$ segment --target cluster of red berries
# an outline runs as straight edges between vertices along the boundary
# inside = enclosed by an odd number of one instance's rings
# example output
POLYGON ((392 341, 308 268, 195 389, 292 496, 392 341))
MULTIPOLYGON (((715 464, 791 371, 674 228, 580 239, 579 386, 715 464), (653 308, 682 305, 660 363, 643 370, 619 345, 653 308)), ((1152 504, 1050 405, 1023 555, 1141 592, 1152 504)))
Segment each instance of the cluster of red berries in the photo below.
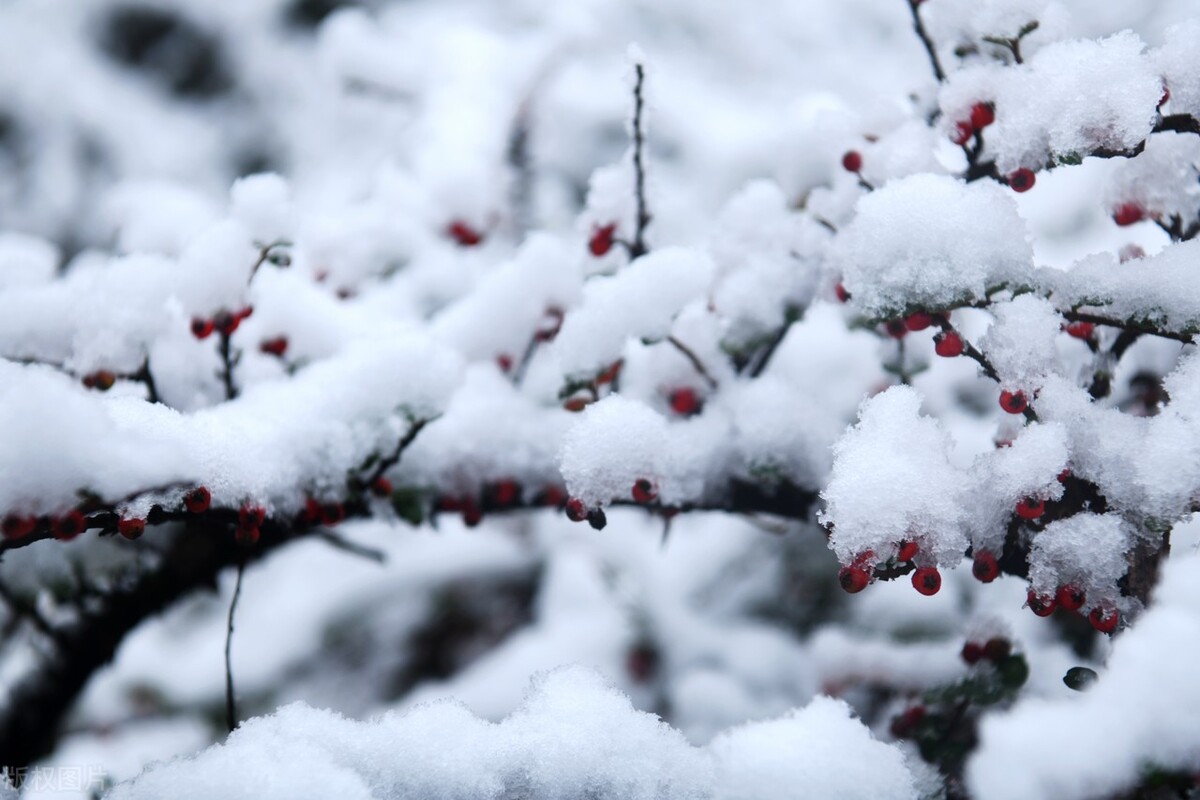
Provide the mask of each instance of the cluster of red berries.
POLYGON ((282 335, 277 337, 265 340, 261 342, 259 348, 262 353, 281 358, 285 355, 289 345, 289 341, 287 337, 282 335))
POLYGON ((106 391, 112 388, 117 379, 117 375, 113 372, 109 370, 99 370, 87 374, 81 379, 84 386, 90 389, 96 389, 100 391, 106 391))
POLYGON ((266 517, 265 509, 261 506, 245 503, 239 509, 237 525, 235 531, 235 537, 238 543, 244 546, 251 546, 259 542, 261 527, 266 517))
POLYGON ((215 331, 226 337, 231 336, 238 328, 241 322, 253 314, 253 306, 247 306, 237 311, 222 310, 211 318, 195 317, 191 323, 191 332, 198 339, 202 340, 207 338, 215 331))
POLYGON ((967 641, 959 654, 965 663, 973 665, 985 660, 998 664, 1012 654, 1012 643, 1005 637, 992 637, 985 642, 967 641))
POLYGON ((589 239, 588 246, 590 253, 596 257, 602 257, 610 252, 615 242, 616 223, 611 223, 601 226, 595 226, 589 239))
POLYGON ((343 504, 337 501, 333 501, 322 503, 311 496, 305 499, 305 507, 299 518, 303 524, 332 526, 336 525, 345 519, 345 510, 343 504))
MULTIPOLYGON (((1074 584, 1064 584, 1058 588, 1053 595, 1040 593, 1031 588, 1027 595, 1027 605, 1033 613, 1040 617, 1048 617, 1060 608, 1066 611, 1074 613, 1082 609, 1086 602, 1086 593, 1082 588, 1074 584)), ((1110 634, 1116 630, 1120 620, 1120 615, 1118 609, 1108 606, 1097 605, 1092 608, 1088 616, 1089 621, 1093 628, 1102 633, 1110 634)))
POLYGON ((474 228, 462 219, 456 219, 449 223, 446 228, 446 235, 455 241, 459 246, 466 247, 473 247, 478 245, 483 242, 484 237, 483 233, 474 228))
POLYGON ((968 119, 961 120, 956 123, 951 138, 956 145, 965 146, 970 139, 978 132, 995 122, 995 110, 993 104, 980 102, 973 105, 970 111, 968 119))
MULTIPOLYGON (((53 537, 62 541, 72 540, 84 532, 88 526, 88 519, 80 509, 73 509, 62 514, 49 517, 47 521, 48 530, 53 537)), ((16 540, 27 538, 36 532, 39 520, 36 516, 9 514, 0 523, 0 531, 5 539, 16 540)))

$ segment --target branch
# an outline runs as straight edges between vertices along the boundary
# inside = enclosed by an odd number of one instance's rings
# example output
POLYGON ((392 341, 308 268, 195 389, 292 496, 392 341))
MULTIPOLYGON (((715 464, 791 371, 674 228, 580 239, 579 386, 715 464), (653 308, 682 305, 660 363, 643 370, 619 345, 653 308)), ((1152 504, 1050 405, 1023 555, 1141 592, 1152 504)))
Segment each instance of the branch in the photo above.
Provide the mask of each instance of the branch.
MULTIPOLYGON (((943 315, 938 323, 942 330, 948 332, 954 332, 963 343, 963 355, 976 362, 980 367, 986 376, 998 384, 1003 382, 994 367, 983 353, 979 350, 959 331, 954 328, 950 323, 947 315, 943 315)), ((1028 421, 1033 422, 1039 419, 1029 403, 1022 413, 1028 421)))
POLYGON ((386 555, 383 551, 354 542, 330 530, 318 530, 315 535, 336 549, 382 564, 387 562, 386 555))
POLYGON ((651 220, 647 207, 645 189, 645 173, 643 157, 644 143, 643 118, 644 106, 643 90, 644 82, 644 64, 635 63, 636 81, 634 91, 633 140, 633 163, 635 175, 635 193, 636 207, 635 234, 633 240, 628 246, 630 258, 635 259, 649 252, 644 237, 646 228, 651 220))
POLYGON ((433 419, 416 419, 411 421, 409 429, 404 436, 399 439, 395 448, 389 455, 379 460, 370 474, 364 481, 364 486, 371 486, 391 468, 399 462, 404 452, 412 443, 423 429, 433 419))
POLYGON ((245 562, 239 562, 237 569, 235 589, 230 603, 227 622, 227 633, 225 647, 226 693, 226 720, 228 732, 232 733, 237 728, 237 720, 231 659, 231 649, 234 627, 234 616, 240 595, 245 566, 245 562))
POLYGON ((1071 321, 1089 322, 1098 325, 1116 328, 1120 330, 1139 335, 1151 335, 1176 341, 1186 344, 1194 343, 1194 334, 1179 333, 1160 329, 1150 325, 1125 321, 1087 312, 1073 311, 1061 311, 1063 317, 1071 321))
POLYGON ((665 339, 688 359, 697 372, 705 379, 711 389, 716 389, 718 386, 718 382, 709 372, 703 363, 694 352, 672 335, 665 339))
POLYGON ((223 384, 226 400, 233 400, 239 395, 233 379, 233 369, 237 359, 231 352, 231 335, 220 331, 218 350, 222 364, 222 368, 219 374, 223 384))
POLYGON ((921 0, 908 0, 913 19, 914 29, 921 41, 929 57, 934 74, 938 82, 942 83, 946 80, 946 76, 939 61, 934 44, 928 34, 919 13, 918 6, 921 0))

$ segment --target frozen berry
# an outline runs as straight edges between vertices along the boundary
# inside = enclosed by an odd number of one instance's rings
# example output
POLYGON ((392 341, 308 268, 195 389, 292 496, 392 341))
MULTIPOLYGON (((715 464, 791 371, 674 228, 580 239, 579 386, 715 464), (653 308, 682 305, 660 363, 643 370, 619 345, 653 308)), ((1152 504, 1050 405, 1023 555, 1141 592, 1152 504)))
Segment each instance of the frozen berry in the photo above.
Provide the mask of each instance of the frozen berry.
POLYGON ((1012 392, 1004 389, 999 396, 999 403, 1001 408, 1006 412, 1014 415, 1023 413, 1027 407, 1027 400, 1025 394, 1021 391, 1012 392))
POLYGON ((305 500, 305 506, 301 516, 304 523, 311 525, 315 525, 319 523, 321 518, 321 505, 314 497, 307 497, 305 500))
POLYGON ((1064 468, 1057 477, 1058 482, 1065 484, 1072 474, 1069 468, 1064 468))
POLYGON ((870 575, 867 569, 859 565, 843 566, 839 571, 839 582, 844 591, 852 594, 860 592, 870 583, 870 575))
POLYGON ((969 121, 964 120, 956 123, 950 138, 956 145, 963 146, 971 139, 975 132, 974 128, 969 121))
POLYGON ((972 572, 975 578, 984 583, 991 583, 999 576, 1000 570, 997 558, 993 553, 985 550, 981 550, 975 553, 973 561, 972 572))
POLYGON ((900 542, 898 549, 897 560, 901 562, 907 562, 915 558, 918 552, 918 544, 914 541, 906 540, 900 542))
POLYGON ((653 677, 657 669, 659 658, 657 651, 648 644, 639 644, 629 650, 626 659, 626 668, 632 679, 640 683, 645 683, 653 677))
POLYGON ((854 173, 859 173, 863 165, 863 160, 862 156, 858 151, 850 150, 843 155, 842 163, 843 168, 849 172, 854 173))
POLYGON ((335 501, 321 504, 320 509, 320 523, 327 526, 332 526, 337 524, 344 520, 345 516, 345 511, 343 505, 339 502, 335 501))
POLYGON ((466 527, 473 528, 477 526, 481 523, 483 516, 482 510, 474 500, 468 499, 463 501, 460 512, 463 523, 466 527))
POLYGON ((1055 598, 1049 595, 1037 593, 1034 589, 1030 589, 1027 594, 1027 604, 1034 614, 1040 617, 1046 617, 1052 614, 1056 607, 1056 602, 1055 598))
POLYGON ((1016 514, 1022 519, 1029 521, 1034 520, 1042 516, 1045 510, 1045 501, 1039 498, 1033 497, 1026 497, 1017 503, 1016 508, 1016 514))
POLYGON ((851 298, 850 294, 846 289, 843 283, 839 282, 835 287, 835 294, 839 302, 844 303, 848 302, 851 298))
POLYGON ((196 317, 191 322, 191 333, 198 339, 203 340, 212 334, 215 328, 214 320, 196 317))
POLYGON ((588 510, 583 501, 578 498, 569 498, 565 505, 565 511, 568 518, 574 522, 581 522, 588 518, 588 510))
POLYGON ((896 339, 901 339, 907 334, 908 330, 904 320, 894 319, 885 323, 885 329, 888 335, 896 339))
POLYGON ((239 524, 235 531, 235 538, 238 544, 244 546, 252 546, 258 543, 261 533, 260 528, 256 526, 248 527, 239 524))
POLYGON ((976 664, 984 658, 985 654, 984 647, 978 643, 969 641, 964 644, 960 654, 961 658, 968 664, 976 664))
POLYGON ((590 253, 596 257, 601 257, 607 254, 612 248, 615 239, 616 223, 611 223, 606 225, 595 227, 590 237, 588 245, 590 253))
POLYGON ((265 510, 263 507, 249 504, 244 504, 239 508, 238 521, 239 528, 260 528, 265 519, 265 510))
POLYGON ((211 504, 211 494, 206 487, 200 486, 188 493, 184 498, 184 503, 186 508, 190 513, 197 514, 208 510, 211 504))
POLYGON ((1105 608, 1098 606, 1091 610, 1088 617, 1089 621, 1094 629, 1102 633, 1109 634, 1113 633, 1116 629, 1119 623, 1120 617, 1118 610, 1114 608, 1105 608))
POLYGON ((890 726, 891 734, 897 738, 908 738, 924 720, 927 715, 926 708, 918 705, 910 708, 893 719, 890 726))
POLYGON ((971 107, 970 116, 970 123, 975 129, 980 130, 992 124, 995 120, 995 115, 994 106, 990 103, 977 103, 971 107))
POLYGON ((145 520, 138 518, 120 518, 117 524, 117 530, 120 535, 126 539, 131 540, 137 539, 144 534, 145 526, 145 520))
POLYGON ((1012 643, 1006 638, 997 636, 990 639, 983 645, 984 656, 994 663, 998 663, 1008 657, 1012 652, 1012 643))
POLYGON ((501 507, 508 507, 519 501, 520 497, 520 487, 518 483, 511 479, 504 479, 499 481, 492 487, 491 498, 495 505, 501 507))
POLYGON ((927 329, 932 323, 932 316, 928 313, 922 311, 918 311, 909 315, 904 319, 904 323, 908 331, 917 332, 927 329))
POLYGON ((51 522, 51 528, 54 538, 65 541, 73 539, 81 534, 86 528, 86 518, 79 510, 74 509, 61 516, 53 518, 51 522))
POLYGON ((652 482, 644 478, 635 481, 631 492, 633 500, 637 503, 642 504, 648 504, 654 501, 657 497, 657 492, 652 482))
POLYGON ((586 518, 590 526, 596 530, 601 530, 605 528, 607 524, 606 514, 602 508, 595 508, 588 511, 586 518))
POLYGON ((563 408, 568 411, 573 412, 581 412, 592 402, 587 396, 576 396, 568 399, 563 403, 563 408))
POLYGON ((1168 86, 1164 85, 1157 106, 1160 109, 1170 100, 1171 94, 1168 86))
POLYGON ((30 516, 24 516, 11 514, 4 517, 3 521, 0 525, 4 538, 9 539, 22 539, 34 533, 37 523, 37 518, 30 516))
POLYGON ((239 327, 241 320, 239 316, 226 311, 221 311, 214 319, 214 324, 217 330, 222 336, 227 337, 231 336, 239 327))
POLYGON ((393 483, 387 478, 381 476, 372 483, 370 489, 373 494, 378 497, 389 497, 393 492, 393 483))
POLYGON ((1115 223, 1119 226, 1128 226, 1137 223, 1145 218, 1145 211, 1139 204, 1133 203, 1123 203, 1114 209, 1112 213, 1112 217, 1115 223))
POLYGON ((1083 340, 1087 340, 1091 338, 1094 332, 1095 326, 1093 323, 1084 321, 1078 321, 1067 324, 1065 330, 1071 337, 1083 340))
POLYGON ((674 412, 682 416, 690 416, 699 412, 701 403, 697 394, 692 388, 681 388, 670 393, 669 400, 670 406, 674 412))
POLYGON ((446 234, 451 238, 459 245, 465 247, 472 247, 481 243, 483 239, 483 235, 478 231, 473 228, 463 220, 454 220, 446 227, 446 234))
POLYGON ((106 370, 101 370, 85 375, 82 381, 87 388, 94 388, 100 391, 106 391, 112 388, 116 380, 116 375, 112 371, 106 370))
POLYGON ((1019 193, 1023 193, 1029 190, 1035 185, 1036 179, 1034 172, 1027 168, 1019 168, 1008 176, 1008 183, 1013 190, 1019 193))
POLYGON ((939 333, 934 337, 935 351, 939 356, 949 358, 960 356, 964 350, 964 344, 959 334, 954 331, 944 331, 939 333))
POLYGON ((260 343, 260 352, 278 357, 283 357, 288 348, 289 342, 287 336, 281 336, 266 340, 260 343))
POLYGON ((1056 596, 1056 601, 1058 606, 1068 611, 1077 611, 1084 606, 1086 599, 1085 591, 1080 587, 1074 584, 1066 584, 1059 587, 1056 596))
POLYGON ((912 583, 915 589, 922 595, 931 596, 935 594, 939 591, 942 581, 939 571, 933 567, 923 567, 916 570, 912 576, 912 583))

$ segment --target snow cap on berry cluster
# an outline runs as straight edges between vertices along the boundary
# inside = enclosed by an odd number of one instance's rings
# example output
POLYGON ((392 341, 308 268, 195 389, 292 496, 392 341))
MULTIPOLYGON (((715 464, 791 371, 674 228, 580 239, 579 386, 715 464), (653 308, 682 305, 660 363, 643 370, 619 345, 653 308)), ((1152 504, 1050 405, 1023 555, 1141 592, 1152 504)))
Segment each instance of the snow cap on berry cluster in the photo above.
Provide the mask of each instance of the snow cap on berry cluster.
POLYGON ((1041 49, 1022 65, 1005 70, 994 85, 996 123, 989 128, 988 149, 996 155, 996 166, 1002 175, 1023 167, 1036 170, 1052 162, 1073 161, 1097 149, 1128 151, 1145 140, 1154 124, 1163 85, 1151 59, 1146 56, 1143 43, 1134 33, 1126 31, 1101 40, 1080 40, 1057 42, 1041 49))
POLYGON ((1148 138, 1145 150, 1136 158, 1116 160, 1107 191, 1106 212, 1128 204, 1138 207, 1147 216, 1158 216, 1167 221, 1173 216, 1190 220, 1200 206, 1200 181, 1197 174, 1200 167, 1200 138, 1193 134, 1164 132, 1148 138))
POLYGON ((1045 376, 1054 373, 1057 367, 1055 342, 1063 323, 1062 318, 1052 304, 1043 298, 1030 294, 1025 294, 994 306, 995 320, 977 346, 991 362, 999 376, 1002 386, 1010 391, 1023 390, 1032 401, 1032 392, 1038 388, 1045 376))
POLYGON ((1063 488, 1057 478, 1068 463, 1068 439, 1066 426, 1055 423, 1026 425, 1010 446, 990 451, 978 457, 971 468, 971 480, 976 489, 972 494, 968 522, 971 538, 976 547, 998 552, 1017 502, 1028 497, 1054 501, 1062 496, 1063 488))
POLYGON ((617 395, 611 395, 585 409, 577 424, 567 432, 559 459, 560 469, 569 493, 593 506, 628 497, 635 482, 642 478, 657 482, 663 470, 663 458, 667 448, 667 420, 646 405, 617 395))
POLYGON ((1027 232, 1009 192, 989 181, 967 184, 948 176, 916 175, 893 182, 861 199, 855 219, 840 234, 835 251, 854 305, 874 319, 900 316, 910 309, 934 310, 983 299, 989 286, 1022 279, 1031 272, 1032 250, 1027 240, 1027 232))
POLYGON ((1168 110, 1172 114, 1186 114, 1200 118, 1200 49, 1195 45, 1200 39, 1200 20, 1193 19, 1167 29, 1163 45, 1152 54, 1170 94, 1168 110))
POLYGON ((628 338, 660 339, 668 335, 672 320, 686 304, 702 296, 712 279, 713 265, 708 256, 695 250, 679 247, 662 248, 636 260, 616 275, 592 278, 585 286, 581 305, 567 314, 555 346, 563 372, 570 377, 592 376, 619 358, 628 338))
POLYGON ((1127 525, 1118 514, 1081 513, 1051 523, 1035 537, 1029 556, 1029 577, 1032 588, 1039 593, 1052 596, 1060 585, 1071 584, 1085 591, 1090 606, 1105 599, 1111 602, 1120 594, 1116 582, 1128 569, 1126 553, 1132 542, 1127 525))
POLYGON ((827 504, 821 521, 832 525, 830 544, 842 562, 849 562, 864 551, 884 552, 898 541, 920 537, 923 552, 941 563, 958 563, 968 543, 963 531, 965 475, 950 463, 951 438, 935 419, 920 415, 921 396, 911 387, 895 386, 867 401, 861 406, 859 422, 835 444, 832 476, 822 496, 827 504))

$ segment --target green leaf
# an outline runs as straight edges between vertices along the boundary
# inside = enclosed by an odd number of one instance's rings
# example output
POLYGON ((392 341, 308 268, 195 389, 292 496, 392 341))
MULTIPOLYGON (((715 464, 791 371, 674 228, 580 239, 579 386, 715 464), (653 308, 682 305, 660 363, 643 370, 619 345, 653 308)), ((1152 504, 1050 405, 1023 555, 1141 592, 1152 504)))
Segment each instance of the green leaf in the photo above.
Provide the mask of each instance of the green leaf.
POLYGON ((1064 684, 1075 691, 1084 691, 1093 683, 1097 680, 1098 676, 1096 672, 1089 668, 1081 666, 1076 666, 1068 670, 1063 678, 1064 684))
POLYGON ((415 489, 403 487, 394 490, 391 499, 392 506, 400 518, 414 526, 418 526, 424 521, 425 511, 421 493, 415 489))

